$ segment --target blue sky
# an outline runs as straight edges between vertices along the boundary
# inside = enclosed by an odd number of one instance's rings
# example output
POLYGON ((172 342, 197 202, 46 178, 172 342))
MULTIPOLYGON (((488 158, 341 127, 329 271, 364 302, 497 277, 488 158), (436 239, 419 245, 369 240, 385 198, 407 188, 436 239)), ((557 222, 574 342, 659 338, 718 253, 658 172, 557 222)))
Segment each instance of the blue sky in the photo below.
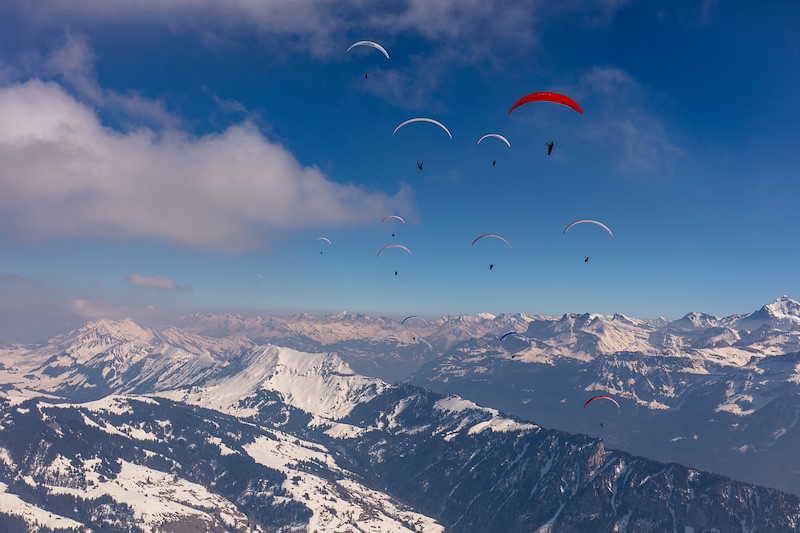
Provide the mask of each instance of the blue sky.
POLYGON ((410 0, 390 3, 309 0, 253 2, 49 0, 0 6, 0 244, 1 340, 15 340, 102 316, 148 319, 178 312, 325 313, 343 310, 389 316, 519 312, 556 315, 570 311, 677 317, 694 310, 720 315, 749 312, 783 294, 800 297, 797 215, 799 181, 800 3, 788 0, 764 5, 744 1, 656 2, 613 0, 530 1, 410 0), (548 102, 529 103, 508 114, 517 98, 537 90, 564 93, 579 102, 584 114, 548 102), (412 123, 392 135, 395 126, 412 117, 431 117, 447 125, 454 139, 430 123, 412 123), (614 230, 614 237, 586 223, 563 234, 566 224, 584 218, 601 220, 614 230), (383 44, 391 59, 368 47, 346 48, 365 38, 383 44), (375 258, 377 249, 392 242, 409 246, 413 256, 394 248, 375 258), (481 233, 502 233, 514 248, 492 238, 469 244, 481 233), (487 132, 505 135, 511 148, 494 139, 475 142, 487 132), (379 223, 386 214, 403 215, 406 225, 379 223), (326 235, 333 245, 310 241, 326 235))

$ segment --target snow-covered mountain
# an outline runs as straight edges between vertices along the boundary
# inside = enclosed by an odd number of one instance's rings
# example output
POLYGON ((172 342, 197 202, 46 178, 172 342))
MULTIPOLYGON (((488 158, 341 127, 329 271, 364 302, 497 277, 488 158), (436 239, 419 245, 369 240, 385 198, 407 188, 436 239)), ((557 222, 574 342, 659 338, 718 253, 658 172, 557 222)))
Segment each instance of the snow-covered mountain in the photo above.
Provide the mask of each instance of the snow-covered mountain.
POLYGON ((211 338, 196 335, 171 327, 158 332, 140 327, 128 318, 120 321, 104 320, 92 322, 77 330, 56 337, 43 346, 14 346, 0 350, 0 361, 4 362, 0 374, 0 383, 13 384, 18 388, 26 388, 30 385, 38 390, 79 400, 100 398, 113 392, 122 393, 162 390, 198 383, 227 366, 233 358, 255 345, 245 337, 211 338))
POLYGON ((531 322, 526 334, 532 341, 505 345, 491 338, 467 341, 422 367, 409 381, 444 394, 456 394, 554 428, 604 437, 607 445, 661 460, 677 462, 800 494, 800 461, 794 453, 778 453, 800 444, 800 345, 800 304, 785 296, 751 314, 721 318, 693 312, 676 321, 623 321, 591 315, 567 315, 561 318, 531 322), (610 394, 622 404, 618 413, 582 408, 589 396, 610 394))
POLYGON ((3 428, 0 432, 0 474, 4 491, 0 493, 0 530, 19 516, 25 523, 25 531, 38 531, 37 525, 60 531, 115 531, 148 532, 175 531, 256 532, 279 531, 444 531, 436 522, 385 493, 373 489, 338 465, 326 447, 286 432, 240 421, 233 417, 159 398, 110 396, 102 400, 80 404, 53 404, 31 400, 20 403, 6 401, 2 408, 3 428))
POLYGON ((263 391, 278 393, 286 404, 325 419, 336 420, 346 415, 356 404, 372 398, 388 386, 385 382, 357 374, 336 354, 313 354, 269 345, 246 352, 237 364, 235 372, 226 371, 206 382, 205 386, 184 388, 157 393, 161 396, 184 402, 192 403, 235 415, 252 414, 255 408, 252 403, 243 409, 243 400, 249 402, 263 391))
POLYGON ((356 372, 393 382, 407 377, 423 364, 436 358, 444 351, 467 339, 488 334, 500 335, 513 330, 524 331, 528 323, 537 317, 521 314, 492 315, 487 313, 440 318, 427 322, 413 320, 406 323, 386 318, 344 312, 320 317, 302 314, 285 317, 248 317, 240 315, 197 314, 179 317, 174 324, 185 331, 211 337, 227 338, 233 336, 246 336, 258 343, 265 342, 311 352, 326 351, 337 352, 356 372))
POLYGON ((28 531, 34 519, 50 529, 116 531, 130 518, 130 531, 153 531, 176 520, 176 529, 198 527, 221 531, 288 531, 308 528, 375 531, 489 531, 499 523, 509 530, 670 530, 688 527, 728 530, 793 530, 798 527, 796 498, 700 472, 707 471, 800 494, 800 427, 800 304, 785 296, 748 315, 717 317, 693 312, 678 320, 643 320, 620 315, 570 314, 559 317, 481 314, 407 323, 344 313, 324 317, 256 318, 216 315, 182 317, 171 327, 149 330, 129 321, 99 320, 41 345, 0 347, 0 529, 28 531), (360 374, 357 365, 385 375, 417 369, 410 382, 441 394, 360 374), (595 402, 584 409, 587 397, 608 393, 621 403, 595 402), (609 448, 690 466, 660 465, 609 448), (705 513, 697 498, 729 514, 705 513), (475 404, 485 405, 522 417, 517 419, 475 404), (588 435, 575 437, 545 427, 588 435), (500 338, 510 330, 522 334, 500 338))
POLYGON ((91 402, 67 403, 26 397, 13 391, 0 394, 0 527, 8 531, 122 531, 139 532, 204 530, 224 532, 309 531, 663 531, 667 530, 792 531, 800 526, 800 498, 673 464, 667 465, 607 449, 601 440, 549 430, 454 396, 443 396, 409 385, 392 385, 353 373, 345 362, 331 354, 313 354, 271 346, 248 351, 204 384, 137 396, 110 395, 91 402))

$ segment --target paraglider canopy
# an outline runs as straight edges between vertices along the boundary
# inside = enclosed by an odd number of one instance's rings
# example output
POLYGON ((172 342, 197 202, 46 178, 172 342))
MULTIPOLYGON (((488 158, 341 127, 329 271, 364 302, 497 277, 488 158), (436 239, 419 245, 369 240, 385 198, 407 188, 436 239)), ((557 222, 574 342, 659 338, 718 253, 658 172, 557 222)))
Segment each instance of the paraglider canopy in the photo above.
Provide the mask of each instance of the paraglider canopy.
POLYGON ((318 241, 323 241, 329 243, 327 244, 332 244, 330 240, 328 238, 324 237, 318 237, 312 240, 312 244, 318 241))
POLYGON ((515 336, 526 341, 527 341, 531 340, 526 336, 520 333, 511 331, 513 332, 510 332, 506 333, 500 337, 500 341, 503 341, 506 337, 511 336, 515 336))
POLYGON ((583 112, 579 105, 575 101, 568 97, 557 93, 547 92, 535 92, 527 95, 521 98, 513 105, 509 111, 509 114, 516 108, 521 105, 531 102, 538 101, 544 101, 556 103, 566 106, 582 114, 583 112))
POLYGON ((510 247, 513 247, 510 243, 506 238, 496 234, 485 234, 478 237, 473 240, 472 245, 475 245, 476 242, 486 237, 491 237, 499 239, 503 241, 510 247))
POLYGON ((600 222, 593 220, 584 219, 582 220, 578 220, 568 225, 564 230, 565 235, 569 229, 578 224, 585 223, 590 223, 595 224, 603 228, 608 232, 611 237, 613 237, 613 233, 607 226, 600 222))
POLYGON ((381 248, 376 255, 376 257, 377 257, 386 249, 395 247, 400 248, 408 252, 408 253, 413 255, 411 251, 406 247, 402 245, 396 244, 391 244, 381 248))
POLYGON ((368 46, 376 49, 380 51, 385 55, 387 59, 389 59, 389 55, 387 51, 384 47, 377 43, 372 41, 368 41, 364 40, 365 41, 359 41, 351 45, 347 50, 348 53, 353 47, 359 46, 368 46))
POLYGON ((405 220, 401 217, 397 215, 386 215, 381 221, 381 223, 385 222, 388 219, 395 219, 399 220, 404 224, 405 224, 405 220))
POLYGON ((429 122, 434 124, 438 126, 444 130, 452 140, 453 137, 449 130, 440 122, 430 118, 419 117, 407 120, 396 127, 392 134, 393 135, 400 129, 404 126, 411 123, 416 122, 429 122))
POLYGON ((401 323, 401 325, 405 325, 407 323, 405 322, 416 320, 421 321, 426 327, 429 325, 427 321, 423 318, 419 316, 415 315, 413 315, 405 318, 401 323))
POLYGON ((608 396, 597 396, 592 398, 591 398, 585 403, 584 407, 585 409, 588 405, 596 400, 604 399, 612 402, 619 408, 621 407, 620 406, 618 402, 614 399, 608 396))
POLYGON ((476 144, 480 144, 483 140, 489 137, 493 137, 498 139, 505 143, 508 147, 512 147, 509 141, 503 136, 499 134, 491 133, 483 136, 478 140, 476 144))

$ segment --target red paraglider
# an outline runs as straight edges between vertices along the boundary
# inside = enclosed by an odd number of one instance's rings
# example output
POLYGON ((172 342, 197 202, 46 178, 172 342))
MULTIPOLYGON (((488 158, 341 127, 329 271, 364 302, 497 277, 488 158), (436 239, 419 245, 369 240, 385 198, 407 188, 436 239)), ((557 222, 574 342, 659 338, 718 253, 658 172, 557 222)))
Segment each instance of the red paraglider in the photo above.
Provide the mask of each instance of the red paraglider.
POLYGON ((509 114, 517 107, 523 104, 536 101, 546 101, 560 104, 569 107, 582 114, 583 112, 580 106, 575 101, 568 97, 557 93, 547 92, 538 92, 529 94, 523 97, 516 102, 509 111, 509 114))
POLYGON ((591 403, 596 400, 600 399, 604 399, 609 400, 615 404, 616 404, 619 409, 621 407, 620 406, 617 401, 612 398, 608 396, 597 396, 590 399, 585 403, 584 408, 585 408, 591 403))

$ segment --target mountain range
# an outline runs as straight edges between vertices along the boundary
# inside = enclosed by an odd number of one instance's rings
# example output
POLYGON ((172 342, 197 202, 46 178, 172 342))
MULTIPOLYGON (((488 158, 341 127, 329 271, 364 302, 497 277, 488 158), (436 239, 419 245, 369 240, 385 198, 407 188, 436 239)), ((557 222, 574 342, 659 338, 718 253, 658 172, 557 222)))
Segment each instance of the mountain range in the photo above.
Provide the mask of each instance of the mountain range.
POLYGON ((143 328, 130 320, 100 320, 37 345, 4 346, 0 352, 0 530, 9 531, 314 531, 795 531, 800 525, 800 503, 799 494, 797 444, 800 303, 783 296, 752 314, 720 318, 693 312, 676 321, 582 314, 551 317, 517 314, 448 317, 407 326, 389 319, 350 314, 251 318, 233 315, 191 315, 160 329, 143 328), (611 395, 620 403, 595 402, 584 408, 584 401, 595 395, 611 395))

